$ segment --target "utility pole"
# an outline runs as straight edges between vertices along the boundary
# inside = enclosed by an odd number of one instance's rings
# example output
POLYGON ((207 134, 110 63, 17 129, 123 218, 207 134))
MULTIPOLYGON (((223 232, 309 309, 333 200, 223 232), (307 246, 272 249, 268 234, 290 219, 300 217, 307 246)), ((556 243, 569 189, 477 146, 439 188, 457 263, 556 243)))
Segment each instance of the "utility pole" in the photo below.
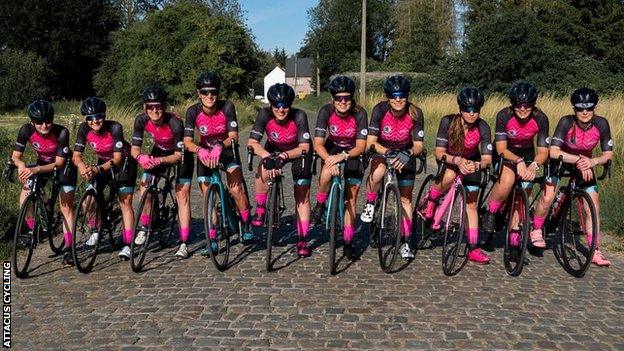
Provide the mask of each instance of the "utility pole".
POLYGON ((316 61, 316 95, 317 97, 320 96, 320 78, 319 59, 319 52, 317 48, 316 61))
POLYGON ((365 81, 366 67, 366 0, 362 0, 362 14, 361 37, 361 57, 360 80, 360 104, 364 105, 365 99, 365 91, 366 85, 365 81))

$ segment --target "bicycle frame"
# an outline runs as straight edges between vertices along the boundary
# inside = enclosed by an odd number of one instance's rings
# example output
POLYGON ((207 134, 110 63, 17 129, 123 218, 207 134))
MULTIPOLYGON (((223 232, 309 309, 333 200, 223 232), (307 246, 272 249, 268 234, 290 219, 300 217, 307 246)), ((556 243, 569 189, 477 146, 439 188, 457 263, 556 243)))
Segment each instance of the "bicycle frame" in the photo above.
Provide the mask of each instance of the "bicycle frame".
MULTIPOLYGON (((463 186, 462 181, 462 174, 458 173, 453 182, 450 188, 445 195, 441 205, 437 207, 434 213, 433 221, 432 225, 432 229, 436 230, 440 229, 440 225, 444 212, 446 211, 450 204, 454 202, 457 187, 463 186)), ((449 210, 445 224, 445 229, 449 230, 448 229, 451 221, 450 220, 452 214, 449 210)), ((462 218, 464 214, 460 213, 460 218, 462 218)), ((463 212, 463 205, 462 210, 463 212)))
POLYGON ((239 229, 235 227, 235 223, 238 223, 238 217, 234 209, 235 205, 232 204, 231 199, 230 193, 226 189, 222 181, 219 169, 211 169, 208 178, 208 182, 211 184, 216 185, 219 189, 220 198, 223 199, 223 206, 221 206, 221 212, 222 218, 227 218, 228 222, 228 226, 230 230, 235 231, 239 229))
POLYGON ((325 229, 330 230, 330 217, 334 195, 343 200, 338 202, 338 211, 340 224, 344 222, 345 207, 344 202, 344 163, 341 162, 338 166, 340 171, 339 176, 332 176, 331 181, 330 190, 327 202, 328 206, 325 215, 325 229))

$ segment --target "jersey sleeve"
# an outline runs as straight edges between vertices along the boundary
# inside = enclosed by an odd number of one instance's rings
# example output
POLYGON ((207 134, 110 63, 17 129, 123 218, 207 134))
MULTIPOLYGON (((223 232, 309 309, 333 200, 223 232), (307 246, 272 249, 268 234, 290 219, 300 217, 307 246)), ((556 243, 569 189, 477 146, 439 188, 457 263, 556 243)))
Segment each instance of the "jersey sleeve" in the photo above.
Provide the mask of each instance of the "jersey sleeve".
POLYGON ((87 126, 85 122, 82 122, 79 126, 77 131, 76 140, 74 146, 74 150, 77 152, 84 153, 84 152, 86 145, 86 139, 88 132, 89 127, 87 126))
POLYGON ((479 125, 480 141, 480 151, 481 155, 492 155, 492 150, 493 148, 491 142, 491 131, 489 126, 485 120, 480 119, 479 125))
POLYGON ((297 110, 295 114, 295 122, 297 129, 297 138, 299 144, 306 143, 311 143, 311 137, 309 131, 309 126, 308 122, 307 115, 303 110, 297 110))
POLYGON ((378 103, 373 109, 371 116, 371 120, 368 127, 368 134, 374 136, 378 136, 380 131, 380 127, 381 121, 383 117, 387 110, 386 105, 382 103, 378 103))
POLYGON ((507 107, 503 110, 499 111, 496 117, 495 128, 495 141, 502 141, 507 140, 507 135, 506 126, 511 116, 511 114, 507 107))
POLYGON ((185 122, 184 137, 189 137, 193 138, 194 136, 195 129, 195 125, 198 114, 198 109, 197 105, 192 105, 194 106, 189 107, 186 112, 185 122))
POLYGON ((225 101, 222 110, 226 117, 227 129, 228 132, 234 132, 238 133, 238 124, 236 112, 235 107, 233 103, 229 101, 225 101))
POLYGON ((148 117, 144 114, 141 114, 135 118, 135 120, 132 137, 132 146, 142 146, 143 140, 144 131, 147 120, 148 117))
POLYGON ((535 119, 536 117, 536 122, 538 126, 537 143, 537 147, 549 147, 549 123, 548 119, 546 115, 540 112, 536 114, 535 119))
POLYGON ((58 156, 63 158, 67 158, 70 156, 69 141, 69 132, 67 128, 63 127, 62 126, 58 135, 57 144, 56 156, 58 156))
POLYGON ((452 120, 453 116, 446 116, 441 119, 436 137, 436 147, 440 147, 447 148, 448 146, 448 130, 452 120))
POLYGON ((327 105, 322 106, 318 113, 314 136, 317 137, 325 138, 327 131, 328 120, 332 113, 332 108, 330 104, 325 104, 327 105))
POLYGON ((261 141, 263 137, 266 126, 270 118, 269 113, 266 108, 262 108, 259 112, 258 115, 250 132, 250 138, 259 141, 261 141))
POLYGON ((356 115, 357 130, 356 139, 366 139, 368 134, 368 123, 366 110, 364 108, 360 108, 356 115))
POLYGON ((174 147, 175 151, 182 152, 184 149, 183 139, 184 135, 184 126, 182 120, 176 116, 172 115, 169 120, 169 124, 175 145, 174 147))
POLYGON ((417 113, 416 114, 416 119, 414 120, 414 124, 412 128, 412 140, 415 141, 420 142, 424 140, 424 116, 422 111, 420 108, 416 108, 417 113))
POLYGON ((123 152, 125 140, 124 139, 123 132, 123 128, 121 124, 117 122, 115 122, 111 125, 110 132, 111 133, 113 140, 114 144, 113 148, 113 152, 123 152))
POLYGON ((27 144, 31 134, 32 134, 32 126, 29 124, 24 124, 19 130, 18 135, 16 141, 14 145, 14 151, 20 152, 23 153, 27 144))
POLYGON ((613 141, 611 137, 610 127, 606 118, 600 117, 595 122, 595 124, 600 133, 600 143, 602 151, 613 151, 613 141))
POLYGON ((560 119, 558 123, 551 141, 551 146, 555 146, 560 147, 564 144, 565 136, 567 132, 572 125, 573 122, 571 116, 565 116, 560 119))

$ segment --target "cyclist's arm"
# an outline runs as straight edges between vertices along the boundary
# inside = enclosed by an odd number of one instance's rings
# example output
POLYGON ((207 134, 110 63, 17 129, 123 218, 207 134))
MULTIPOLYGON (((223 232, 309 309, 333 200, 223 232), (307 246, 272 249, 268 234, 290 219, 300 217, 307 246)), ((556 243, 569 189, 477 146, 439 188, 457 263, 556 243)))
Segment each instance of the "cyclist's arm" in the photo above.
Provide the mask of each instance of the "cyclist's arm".
POLYGON ((254 154, 259 156, 261 158, 265 158, 270 156, 271 154, 264 149, 264 148, 259 141, 251 138, 248 141, 248 146, 252 148, 254 154))
POLYGON ((479 170, 484 168, 492 163, 492 150, 493 148, 491 142, 491 131, 489 126, 485 120, 479 118, 479 125, 478 125, 480 137, 480 157, 479 170))
POLYGON ((238 143, 239 138, 237 117, 235 107, 230 101, 225 101, 223 105, 222 110, 226 117, 226 123, 227 123, 226 127, 228 134, 227 140, 223 140, 224 148, 228 148, 232 146, 232 140, 238 143))
POLYGON ((579 159, 580 161, 581 156, 566 152, 560 149, 564 142, 565 136, 569 128, 573 127, 573 116, 565 116, 560 119, 555 130, 555 132, 552 138, 551 143, 549 150, 549 154, 550 158, 557 159, 561 156, 563 158, 563 162, 568 163, 575 164, 579 159))
POLYGON ((174 164, 178 163, 182 160, 184 149, 185 149, 183 140, 184 134, 184 126, 181 120, 177 117, 173 117, 168 120, 169 126, 171 130, 174 142, 174 148, 175 152, 171 155, 159 157, 159 158, 163 164, 174 164))
POLYGON ((32 133, 33 128, 31 124, 24 124, 20 129, 15 143, 11 158, 17 168, 18 167, 20 169, 26 167, 26 165, 22 158, 27 143, 29 138, 32 133))
POLYGON ((447 152, 448 142, 447 136, 448 134, 448 129, 454 116, 449 115, 442 118, 439 125, 438 132, 436 136, 435 156, 437 160, 442 160, 443 157, 445 157, 445 163, 450 164, 455 164, 453 159, 461 159, 461 157, 452 155, 447 152))
POLYGON ((326 140, 327 128, 328 121, 333 109, 330 104, 325 104, 319 111, 317 115, 317 119, 313 141, 314 149, 318 155, 322 160, 326 160, 326 158, 330 156, 324 145, 326 140))
POLYGON ((270 157, 270 153, 266 151, 260 142, 263 138, 266 126, 270 118, 267 110, 264 108, 259 111, 258 115, 250 132, 248 142, 248 146, 252 148, 255 155, 257 155, 262 158, 270 157))
POLYGON ((378 142, 378 136, 380 131, 381 125, 381 121, 383 117, 387 110, 387 105, 379 102, 373 109, 370 122, 368 126, 367 145, 366 147, 369 151, 371 147, 375 147, 375 152, 379 154, 385 154, 389 149, 385 147, 378 142))
POLYGON ((542 165, 546 163, 548 159, 549 136, 549 122, 547 116, 541 112, 538 112, 535 117, 538 127, 537 142, 537 152, 536 156, 534 160, 538 165, 542 165))
POLYGON ((534 161, 535 162, 539 165, 541 165, 545 164, 548 158, 549 154, 549 148, 547 147, 537 147, 537 152, 534 161))
POLYGON ((144 130, 146 122, 148 117, 144 113, 136 117, 132 136, 131 145, 131 153, 132 157, 136 159, 141 153, 141 147, 143 142, 144 130))
POLYGON ((323 160, 325 160, 330 156, 324 145, 325 143, 325 138, 323 137, 315 136, 313 141, 314 145, 314 149, 318 156, 323 160))
POLYGON ((113 159, 110 160, 98 166, 98 169, 100 169, 100 172, 106 172, 110 171, 113 167, 113 165, 121 165, 123 160, 122 152, 114 152, 113 155, 113 159))
POLYGON ((419 141, 415 140, 413 141, 413 145, 411 149, 412 153, 416 156, 421 154, 422 153, 424 149, 424 145, 423 141, 419 141))
POLYGON ((378 142, 378 136, 376 135, 371 135, 369 134, 367 138, 366 147, 367 150, 371 150, 369 149, 374 146, 376 154, 382 154, 382 155, 389 151, 390 149, 385 147, 378 142))
POLYGON ((600 133, 600 143, 602 152, 601 156, 592 158, 593 166, 599 165, 603 165, 613 158, 613 141, 611 137, 610 128, 608 122, 605 118, 601 117, 596 117, 595 125, 598 129, 600 133))
POLYGON ((237 143, 239 139, 239 135, 237 131, 231 131, 229 132, 228 133, 228 137, 223 142, 223 148, 231 148, 232 146, 232 140, 236 141, 237 143))
POLYGON ((295 116, 295 122, 297 129, 297 133, 298 145, 296 148, 289 150, 285 152, 288 156, 289 159, 299 158, 305 150, 307 153, 311 152, 311 139, 309 131, 309 127, 306 113, 302 110, 297 110, 295 116))
POLYGON ((15 151, 13 151, 11 157, 11 159, 17 168, 22 168, 26 166, 25 162, 22 161, 23 152, 15 151))

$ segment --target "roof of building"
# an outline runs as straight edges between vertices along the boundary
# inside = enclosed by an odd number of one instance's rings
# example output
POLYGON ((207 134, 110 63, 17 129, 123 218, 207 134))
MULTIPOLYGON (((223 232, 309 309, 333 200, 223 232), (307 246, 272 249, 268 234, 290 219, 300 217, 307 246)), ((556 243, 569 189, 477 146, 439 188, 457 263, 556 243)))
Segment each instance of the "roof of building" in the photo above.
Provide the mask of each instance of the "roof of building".
POLYGON ((295 61, 296 63, 296 75, 299 77, 312 77, 313 75, 312 60, 309 58, 299 58, 291 57, 286 59, 285 65, 286 77, 295 77, 295 61))

